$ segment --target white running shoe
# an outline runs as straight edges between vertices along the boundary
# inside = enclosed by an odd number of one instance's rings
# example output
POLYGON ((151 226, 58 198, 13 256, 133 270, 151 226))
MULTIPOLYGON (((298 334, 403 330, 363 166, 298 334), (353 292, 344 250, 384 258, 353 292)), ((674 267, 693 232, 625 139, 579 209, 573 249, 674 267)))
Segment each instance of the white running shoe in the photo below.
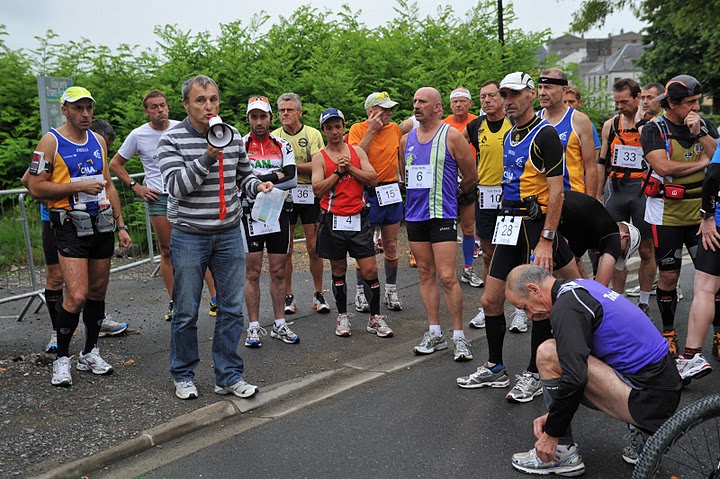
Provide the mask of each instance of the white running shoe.
POLYGON ((46 353, 52 353, 57 352, 58 347, 57 342, 57 331, 53 330, 49 341, 46 347, 46 353))
POLYGON ((360 290, 356 290, 355 303, 355 310, 359 312, 369 312, 370 308, 364 292, 362 289, 360 290))
POLYGON ((53 363, 53 375, 50 383, 54 386, 72 386, 71 366, 69 357, 59 357, 53 363))
POLYGON ((255 395, 260 390, 257 386, 246 383, 243 379, 231 386, 223 387, 216 385, 214 390, 216 394, 225 395, 232 394, 238 397, 243 398, 249 398, 255 395))
POLYGON ((113 370, 112 366, 102 359, 99 354, 99 349, 96 347, 91 350, 91 352, 85 355, 81 352, 75 368, 80 371, 90 371, 96 375, 102 375, 111 374, 113 370))
POLYGON ((515 309, 509 330, 510 331, 516 333, 523 333, 527 332, 528 328, 528 319, 526 314, 524 310, 519 309, 515 309))
POLYGON ((107 315, 103 320, 99 335, 99 337, 112 336, 116 336, 125 333, 128 327, 128 323, 119 323, 113 320, 107 315))
POLYGON ((198 392, 192 380, 182 380, 180 381, 174 381, 175 388, 175 392, 176 396, 180 399, 186 400, 195 399, 198 397, 198 392))
POLYGON ((386 289, 383 298, 383 302, 388 308, 393 311, 401 311, 403 308, 402 304, 399 299, 397 289, 386 289))
POLYGON ((473 328, 481 329, 486 327, 485 315, 484 311, 482 307, 480 307, 475 317, 473 317, 469 324, 473 328))

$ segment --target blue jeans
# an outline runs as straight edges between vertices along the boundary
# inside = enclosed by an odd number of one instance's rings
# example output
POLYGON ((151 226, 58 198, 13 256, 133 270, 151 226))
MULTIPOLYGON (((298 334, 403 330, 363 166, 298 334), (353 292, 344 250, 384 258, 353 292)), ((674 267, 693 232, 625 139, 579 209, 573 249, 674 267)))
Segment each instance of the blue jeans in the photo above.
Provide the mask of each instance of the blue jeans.
POLYGON ((241 380, 244 367, 243 360, 237 352, 238 343, 243 329, 243 304, 245 280, 245 256, 242 229, 239 225, 225 232, 208 235, 187 233, 176 228, 172 229, 170 249, 174 276, 173 298, 174 312, 171 327, 170 360, 170 371, 174 381, 193 380, 195 367, 199 364, 197 330, 198 310, 202 293, 204 273, 208 265, 213 276, 217 292, 218 313, 215 322, 212 350, 216 385, 223 387, 231 386, 241 380))

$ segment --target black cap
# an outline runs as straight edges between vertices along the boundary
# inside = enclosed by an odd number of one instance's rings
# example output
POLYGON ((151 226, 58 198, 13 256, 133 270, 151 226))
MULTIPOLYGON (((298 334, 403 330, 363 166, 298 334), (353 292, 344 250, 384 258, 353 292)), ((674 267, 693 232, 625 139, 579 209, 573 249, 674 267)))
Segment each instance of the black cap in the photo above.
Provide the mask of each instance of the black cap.
POLYGON ((673 100, 681 100, 687 97, 698 95, 702 93, 702 88, 699 82, 693 77, 689 75, 679 75, 674 77, 667 83, 664 93, 656 97, 655 100, 659 102, 669 97, 673 100))

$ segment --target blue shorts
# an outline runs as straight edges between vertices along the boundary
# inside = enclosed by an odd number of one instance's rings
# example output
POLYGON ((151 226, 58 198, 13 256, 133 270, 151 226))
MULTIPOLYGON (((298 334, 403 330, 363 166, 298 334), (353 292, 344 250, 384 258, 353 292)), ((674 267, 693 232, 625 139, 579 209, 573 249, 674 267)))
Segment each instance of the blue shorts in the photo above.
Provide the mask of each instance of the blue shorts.
POLYGON ((166 216, 167 210, 167 206, 168 194, 160 194, 157 201, 149 201, 145 204, 147 204, 148 212, 149 216, 166 216))
POLYGON ((368 191, 367 196, 367 201, 370 206, 369 220, 371 227, 378 227, 388 225, 392 225, 400 223, 404 216, 404 208, 402 202, 395 203, 384 206, 380 206, 374 191, 368 191))

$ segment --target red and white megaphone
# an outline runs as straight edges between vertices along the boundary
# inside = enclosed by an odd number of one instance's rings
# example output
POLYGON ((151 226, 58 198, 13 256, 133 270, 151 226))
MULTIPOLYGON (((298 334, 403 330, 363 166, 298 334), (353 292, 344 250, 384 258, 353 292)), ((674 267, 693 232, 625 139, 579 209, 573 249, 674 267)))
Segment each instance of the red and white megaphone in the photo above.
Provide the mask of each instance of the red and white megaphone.
POLYGON ((234 134, 230 126, 222 122, 222 118, 217 115, 214 115, 209 118, 209 128, 206 135, 206 141, 215 148, 221 149, 231 144, 234 138, 234 134))

